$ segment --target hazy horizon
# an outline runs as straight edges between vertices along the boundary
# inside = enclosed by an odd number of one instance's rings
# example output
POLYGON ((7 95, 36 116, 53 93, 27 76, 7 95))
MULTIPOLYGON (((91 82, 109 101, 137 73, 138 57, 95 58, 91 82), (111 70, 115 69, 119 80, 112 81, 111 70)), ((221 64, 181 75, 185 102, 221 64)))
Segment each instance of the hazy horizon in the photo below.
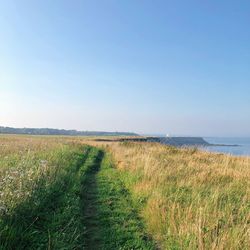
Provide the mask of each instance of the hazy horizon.
POLYGON ((250 20, 250 1, 211 1, 207 2, 195 1, 122 1, 37 1, 25 0, 21 2, 16 0, 0 1, 0 126, 45 128, 57 128, 96 131, 127 131, 142 134, 167 134, 174 135, 236 137, 250 137, 250 31, 248 27, 250 20))
POLYGON ((246 139, 250 139, 250 136, 220 136, 210 135, 192 134, 177 134, 161 133, 157 132, 145 133, 141 133, 137 131, 124 131, 106 130, 87 130, 83 129, 83 130, 80 129, 80 130, 72 128, 67 128, 67 129, 60 127, 20 127, 6 126, 2 126, 2 124, 0 124, 0 127, 7 127, 17 129, 21 129, 25 128, 32 129, 49 129, 68 130, 84 131, 97 132, 124 132, 135 133, 141 136, 161 136, 186 137, 191 137, 195 136, 195 137, 214 138, 230 138, 241 139, 239 138, 246 139))

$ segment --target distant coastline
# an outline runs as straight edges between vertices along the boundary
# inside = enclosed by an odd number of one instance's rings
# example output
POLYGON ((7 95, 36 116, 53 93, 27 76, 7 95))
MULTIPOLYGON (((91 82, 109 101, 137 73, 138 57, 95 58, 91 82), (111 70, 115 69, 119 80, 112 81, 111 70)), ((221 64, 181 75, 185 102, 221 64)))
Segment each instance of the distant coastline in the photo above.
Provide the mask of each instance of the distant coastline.
POLYGON ((154 141, 159 142, 163 144, 166 144, 176 146, 205 146, 203 147, 210 146, 222 146, 229 147, 227 146, 233 147, 240 146, 236 144, 213 144, 208 142, 202 137, 150 137, 146 140, 150 141, 154 141))
POLYGON ((236 144, 210 143, 202 137, 184 137, 172 136, 174 137, 166 136, 167 137, 161 136, 141 136, 133 132, 117 132, 95 131, 89 131, 67 130, 63 129, 43 128, 17 128, 0 126, 0 134, 6 134, 29 135, 54 135, 77 136, 119 136, 123 136, 126 138, 107 139, 103 138, 95 139, 98 141, 132 141, 157 142, 162 144, 175 146, 180 147, 180 146, 209 147, 213 146, 214 147, 237 147, 241 145, 236 144))
POLYGON ((59 135, 78 136, 138 136, 138 134, 131 132, 115 132, 95 131, 86 131, 68 130, 62 129, 42 128, 20 128, 6 127, 0 126, 0 134, 13 134, 32 135, 59 135))
POLYGON ((180 147, 181 146, 207 147, 212 146, 226 146, 224 147, 233 146, 238 146, 240 145, 218 144, 213 144, 208 142, 202 137, 167 137, 159 136, 161 137, 153 136, 142 136, 140 137, 124 138, 106 139, 104 138, 96 139, 96 141, 128 141, 147 142, 157 142, 162 144, 180 147))

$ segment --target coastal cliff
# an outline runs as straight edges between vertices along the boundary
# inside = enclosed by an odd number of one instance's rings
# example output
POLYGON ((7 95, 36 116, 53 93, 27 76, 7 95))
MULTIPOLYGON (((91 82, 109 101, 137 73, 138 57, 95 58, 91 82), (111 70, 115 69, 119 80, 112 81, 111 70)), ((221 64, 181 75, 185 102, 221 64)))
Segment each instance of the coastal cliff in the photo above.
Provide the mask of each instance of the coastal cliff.
POLYGON ((98 141, 124 141, 145 142, 157 142, 163 144, 175 146, 209 146, 213 145, 211 144, 206 141, 201 137, 127 137, 123 138, 99 138, 95 140, 98 141))
POLYGON ((147 141, 152 142, 159 142, 159 143, 171 145, 176 146, 209 146, 210 144, 201 137, 149 137, 148 136, 147 141))

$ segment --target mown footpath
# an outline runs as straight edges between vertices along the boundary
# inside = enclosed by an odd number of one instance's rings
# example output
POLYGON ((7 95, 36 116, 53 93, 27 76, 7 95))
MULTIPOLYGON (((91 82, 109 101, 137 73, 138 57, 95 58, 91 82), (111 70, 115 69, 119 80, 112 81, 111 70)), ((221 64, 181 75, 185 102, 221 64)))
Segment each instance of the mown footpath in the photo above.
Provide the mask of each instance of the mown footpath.
POLYGON ((85 146, 80 149, 74 150, 64 158, 64 163, 49 175, 38 178, 31 195, 17 206, 10 213, 1 214, 0 221, 0 249, 155 249, 155 245, 145 232, 144 225, 133 206, 130 195, 119 177, 119 172, 115 169, 109 156, 103 150, 93 147, 85 146), (51 178, 50 182, 47 178, 51 178))
POLYGON ((85 176, 84 181, 83 198, 84 196, 84 223, 86 227, 85 234, 85 249, 155 249, 155 245, 145 232, 144 226, 135 208, 134 209, 130 194, 121 180, 119 171, 113 166, 113 163, 110 157, 102 151, 99 151, 97 156, 94 161, 90 162, 91 167, 85 176))

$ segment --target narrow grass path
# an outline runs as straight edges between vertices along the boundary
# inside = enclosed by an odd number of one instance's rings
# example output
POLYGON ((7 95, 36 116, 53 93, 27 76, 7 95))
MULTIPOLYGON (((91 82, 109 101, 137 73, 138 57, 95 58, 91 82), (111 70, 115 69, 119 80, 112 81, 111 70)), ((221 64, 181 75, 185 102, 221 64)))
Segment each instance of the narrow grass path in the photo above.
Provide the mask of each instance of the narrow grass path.
POLYGON ((91 156, 86 163, 88 170, 85 175, 82 182, 82 198, 83 210, 84 222, 83 220, 84 228, 84 240, 86 249, 101 249, 101 237, 99 227, 99 222, 97 214, 97 192, 96 173, 99 171, 103 157, 103 152, 99 150, 92 151, 91 156))
POLYGON ((63 168, 58 168, 58 172, 52 181, 48 183, 46 179, 42 179, 33 191, 32 196, 28 199, 24 201, 10 214, 8 214, 0 219, 0 250, 17 249, 63 249, 67 250, 78 249, 112 250, 121 249, 155 249, 155 245, 146 234, 141 220, 133 206, 133 204, 129 193, 126 189, 121 180, 119 171, 113 167, 110 157, 101 150, 93 147, 86 146, 69 157, 69 165, 63 168))
POLYGON ((142 222, 133 206, 131 198, 129 193, 126 189, 121 180, 119 175, 119 171, 114 168, 110 159, 107 155, 100 151, 99 152, 92 163, 92 166, 87 173, 84 183, 84 205, 84 223, 86 227, 85 234, 85 248, 88 249, 145 249, 156 249, 155 245, 147 235, 142 222))

